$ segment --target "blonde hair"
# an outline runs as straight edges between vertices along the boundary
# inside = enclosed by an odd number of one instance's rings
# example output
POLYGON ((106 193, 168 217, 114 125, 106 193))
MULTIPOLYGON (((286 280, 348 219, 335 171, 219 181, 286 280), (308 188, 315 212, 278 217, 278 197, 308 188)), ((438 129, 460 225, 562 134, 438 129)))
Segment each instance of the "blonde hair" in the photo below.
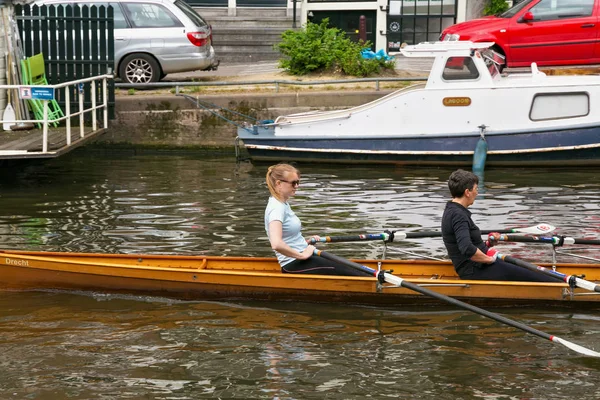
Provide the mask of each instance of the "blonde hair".
POLYGON ((275 188, 276 182, 278 180, 285 180, 285 173, 296 173, 300 178, 300 171, 292 165, 285 163, 280 163, 269 167, 266 176, 266 182, 269 190, 272 196, 279 200, 281 200, 280 196, 277 192, 275 188))

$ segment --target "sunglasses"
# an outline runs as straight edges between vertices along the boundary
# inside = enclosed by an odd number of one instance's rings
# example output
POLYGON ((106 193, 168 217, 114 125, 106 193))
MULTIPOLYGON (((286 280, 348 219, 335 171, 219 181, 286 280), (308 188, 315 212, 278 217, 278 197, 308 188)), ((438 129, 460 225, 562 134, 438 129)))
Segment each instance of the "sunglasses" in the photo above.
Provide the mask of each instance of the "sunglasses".
POLYGON ((293 186, 299 186, 300 182, 300 180, 289 181, 281 179, 280 180, 280 181, 288 183, 292 185, 293 186))

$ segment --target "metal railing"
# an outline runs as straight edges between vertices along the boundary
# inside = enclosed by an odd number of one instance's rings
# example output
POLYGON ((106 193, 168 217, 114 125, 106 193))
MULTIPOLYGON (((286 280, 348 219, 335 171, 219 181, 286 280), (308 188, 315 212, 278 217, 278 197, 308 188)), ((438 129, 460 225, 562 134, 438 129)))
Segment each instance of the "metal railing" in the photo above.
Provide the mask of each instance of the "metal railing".
POLYGON ((380 82, 406 82, 427 81, 428 77, 401 78, 387 77, 377 77, 373 78, 361 78, 345 80, 301 81, 273 80, 242 81, 236 82, 160 82, 145 84, 117 83, 114 85, 118 88, 148 89, 169 88, 175 88, 176 94, 179 94, 181 87, 222 86, 262 86, 269 85, 274 86, 275 92, 279 92, 280 86, 310 86, 340 84, 352 84, 368 82, 375 82, 375 91, 380 91, 380 82))
POLYGON ((71 118, 79 116, 79 124, 80 138, 85 138, 84 119, 84 115, 91 112, 92 120, 92 130, 96 131, 98 127, 97 115, 96 110, 103 109, 103 118, 102 124, 104 129, 108 128, 108 79, 113 79, 113 75, 106 74, 53 85, 0 85, 0 90, 12 90, 17 89, 20 94, 22 88, 29 88, 31 93, 32 89, 37 89, 41 88, 54 90, 54 94, 57 89, 66 88, 73 86, 77 89, 78 95, 79 110, 75 112, 71 113, 71 97, 70 90, 65 89, 65 105, 64 116, 57 118, 49 119, 49 102, 54 99, 39 99, 43 105, 43 119, 27 119, 3 120, 2 123, 12 123, 13 125, 27 123, 42 124, 42 153, 48 153, 48 135, 49 125, 66 121, 66 141, 67 145, 71 145, 71 118), (102 103, 98 105, 96 100, 97 96, 95 84, 91 84, 91 107, 84 109, 84 97, 83 84, 90 82, 94 82, 102 79, 102 103))

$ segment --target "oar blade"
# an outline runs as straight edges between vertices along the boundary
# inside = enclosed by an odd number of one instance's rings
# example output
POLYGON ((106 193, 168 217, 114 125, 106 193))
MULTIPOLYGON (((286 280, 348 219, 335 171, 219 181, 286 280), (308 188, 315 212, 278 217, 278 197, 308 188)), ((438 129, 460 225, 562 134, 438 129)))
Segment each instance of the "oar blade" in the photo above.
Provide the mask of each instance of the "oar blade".
POLYGON ((568 341, 559 337, 553 336, 551 340, 555 342, 559 343, 568 348, 576 352, 587 356, 596 357, 600 358, 600 353, 582 346, 568 341))
POLYGON ((514 232, 522 233, 535 234, 541 234, 553 232, 556 228, 555 226, 549 224, 543 223, 535 226, 520 228, 513 229, 514 232))

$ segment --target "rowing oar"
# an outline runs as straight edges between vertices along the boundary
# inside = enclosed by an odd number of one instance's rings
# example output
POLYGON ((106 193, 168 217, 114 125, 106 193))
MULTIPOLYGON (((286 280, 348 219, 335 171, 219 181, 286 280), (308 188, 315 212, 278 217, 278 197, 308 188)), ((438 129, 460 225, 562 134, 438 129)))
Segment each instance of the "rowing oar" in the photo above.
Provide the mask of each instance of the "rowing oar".
POLYGON ((540 337, 562 345, 574 351, 584 355, 595 357, 600 357, 600 353, 558 337, 538 330, 521 323, 463 302, 453 298, 417 285, 385 271, 377 271, 371 268, 332 254, 327 252, 315 249, 314 254, 324 258, 370 274, 377 278, 381 283, 386 282, 412 290, 419 293, 423 294, 481 315, 540 337))
POLYGON ((500 241, 513 242, 536 242, 552 244, 556 246, 579 244, 584 245, 600 245, 600 240, 594 239, 583 239, 564 236, 528 236, 514 235, 502 234, 499 239, 500 241))
MULTIPOLYGON (((318 241, 311 237, 310 243, 314 244, 318 242, 342 242, 365 241, 382 240, 388 242, 392 242, 395 240, 401 240, 413 238, 440 237, 442 236, 441 231, 428 231, 414 232, 392 231, 387 231, 383 233, 373 234, 362 234, 346 236, 322 236, 319 241, 318 241)), ((556 229, 554 226, 547 224, 540 224, 538 225, 529 227, 500 230, 487 230, 481 231, 482 235, 486 235, 493 232, 504 233, 517 233, 540 234, 552 232, 556 229)))
POLYGON ((534 271, 539 272, 567 283, 572 287, 579 287, 591 291, 600 292, 600 285, 595 284, 595 283, 578 277, 573 275, 569 275, 550 269, 545 268, 507 255, 503 255, 499 253, 497 257, 509 263, 534 271))

